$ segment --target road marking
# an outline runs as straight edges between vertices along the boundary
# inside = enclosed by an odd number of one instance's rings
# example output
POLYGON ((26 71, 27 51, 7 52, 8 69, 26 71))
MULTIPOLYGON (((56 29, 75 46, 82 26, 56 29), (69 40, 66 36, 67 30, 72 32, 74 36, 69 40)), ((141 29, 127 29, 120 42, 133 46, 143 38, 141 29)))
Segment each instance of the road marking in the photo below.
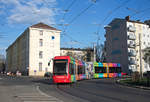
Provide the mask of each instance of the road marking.
POLYGON ((42 92, 39 88, 39 86, 36 87, 36 88, 39 93, 44 96, 49 97, 53 97, 48 95, 47 94, 42 92))
POLYGON ((36 86, 35 89, 36 90, 32 93, 27 93, 29 92, 21 94, 14 96, 16 98, 20 100, 22 101, 20 102, 64 102, 55 97, 49 95, 43 92, 39 89, 39 86, 36 86))
POLYGON ((1 77, 0 79, 2 79, 1 77))

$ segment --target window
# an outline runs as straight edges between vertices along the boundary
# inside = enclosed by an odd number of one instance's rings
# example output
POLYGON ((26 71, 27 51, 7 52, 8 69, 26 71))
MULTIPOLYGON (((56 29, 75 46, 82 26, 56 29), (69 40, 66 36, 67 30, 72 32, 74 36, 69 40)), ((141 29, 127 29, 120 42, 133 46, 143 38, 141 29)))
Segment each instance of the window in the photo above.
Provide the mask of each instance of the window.
POLYGON ((111 55, 121 54, 121 50, 115 50, 113 51, 112 51, 111 55))
POLYGON ((39 58, 43 58, 43 51, 40 51, 39 54, 39 58))
POLYGON ((43 46, 43 39, 40 39, 39 41, 39 45, 42 46, 43 46))
POLYGON ((69 71, 71 75, 74 75, 75 73, 75 65, 71 63, 69 65, 69 71))
POLYGON ((54 60, 54 65, 53 74, 56 75, 67 75, 68 73, 68 60, 54 60))
POLYGON ((145 42, 142 43, 145 45, 145 42))
POLYGON ((85 66, 81 65, 78 65, 78 74, 85 74, 85 66))
POLYGON ((39 65, 39 70, 41 73, 42 69, 42 62, 40 62, 39 65))
POLYGON ((41 34, 39 35, 43 35, 43 31, 41 29, 39 33, 41 34))
POLYGON ((46 72, 48 72, 48 68, 46 66, 45 71, 46 72))
POLYGON ((146 36, 149 37, 149 35, 146 36))
POLYGON ((109 73, 115 73, 116 72, 116 68, 114 67, 109 67, 109 73))
POLYGON ((141 25, 138 25, 138 26, 141 31, 141 25))
POLYGON ((95 73, 108 73, 106 71, 106 67, 95 67, 95 73))

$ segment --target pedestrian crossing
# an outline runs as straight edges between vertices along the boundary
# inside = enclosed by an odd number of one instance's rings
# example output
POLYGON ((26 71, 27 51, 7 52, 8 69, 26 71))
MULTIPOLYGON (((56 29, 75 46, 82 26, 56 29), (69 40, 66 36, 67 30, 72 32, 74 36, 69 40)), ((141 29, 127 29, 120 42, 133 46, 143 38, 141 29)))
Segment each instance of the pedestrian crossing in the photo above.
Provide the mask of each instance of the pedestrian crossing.
POLYGON ((25 94, 27 95, 18 95, 17 98, 19 100, 22 102, 62 102, 60 101, 56 98, 51 96, 49 97, 42 95, 36 95, 38 94, 33 95, 35 94, 31 95, 25 94))
POLYGON ((14 97, 15 97, 17 101, 22 102, 62 102, 64 101, 60 100, 59 99, 52 96, 46 94, 41 91, 40 92, 39 86, 34 87, 36 86, 31 87, 23 86, 25 87, 19 86, 15 88, 18 89, 19 89, 14 97), (22 89, 23 88, 25 89, 22 89))

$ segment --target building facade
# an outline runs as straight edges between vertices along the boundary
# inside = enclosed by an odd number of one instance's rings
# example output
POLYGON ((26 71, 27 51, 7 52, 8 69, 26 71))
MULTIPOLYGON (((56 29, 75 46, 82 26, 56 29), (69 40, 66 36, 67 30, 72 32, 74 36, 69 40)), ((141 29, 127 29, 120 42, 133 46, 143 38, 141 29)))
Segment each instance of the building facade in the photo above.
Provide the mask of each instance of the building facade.
POLYGON ((1 55, 0 53, 0 72, 5 72, 5 59, 4 55, 1 55))
POLYGON ((93 49, 89 48, 85 49, 73 48, 61 48, 60 53, 61 56, 70 56, 76 59, 82 60, 88 62, 93 62, 94 58, 94 53, 93 49))
POLYGON ((106 33, 105 35, 106 39, 105 43, 106 53, 106 58, 107 62, 121 63, 122 67, 124 72, 128 73, 137 71, 140 72, 145 72, 149 70, 150 70, 150 68, 148 64, 144 62, 143 58, 143 54, 142 50, 146 48, 146 47, 150 47, 150 29, 148 25, 142 22, 138 21, 132 21, 128 15, 125 19, 121 19, 117 18, 112 21, 109 25, 105 27, 106 33))
POLYGON ((60 33, 61 31, 57 29, 42 23, 38 23, 27 28, 7 49, 6 52, 6 59, 7 71, 13 72, 14 73, 17 71, 21 72, 23 74, 27 74, 30 76, 42 76, 46 73, 44 72, 51 72, 53 71, 52 66, 53 68, 53 64, 52 60, 54 56, 59 56, 60 54, 60 33), (48 64, 49 63, 51 64, 48 64))

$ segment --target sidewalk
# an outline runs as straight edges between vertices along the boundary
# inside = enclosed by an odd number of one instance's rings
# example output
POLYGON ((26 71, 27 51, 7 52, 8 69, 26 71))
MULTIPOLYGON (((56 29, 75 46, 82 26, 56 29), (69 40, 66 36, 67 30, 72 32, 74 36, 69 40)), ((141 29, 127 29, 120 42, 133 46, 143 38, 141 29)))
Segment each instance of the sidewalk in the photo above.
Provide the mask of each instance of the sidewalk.
POLYGON ((25 85, 9 86, 4 86, 0 84, 0 96, 1 102, 63 102, 57 98, 56 98, 52 96, 50 96, 46 94, 41 91, 40 90, 38 85, 31 85, 29 86, 25 85))
POLYGON ((146 90, 150 90, 150 87, 146 87, 142 86, 133 85, 125 83, 122 83, 119 81, 123 80, 127 80, 125 79, 119 79, 115 82, 118 84, 130 87, 134 88, 138 88, 146 90))

